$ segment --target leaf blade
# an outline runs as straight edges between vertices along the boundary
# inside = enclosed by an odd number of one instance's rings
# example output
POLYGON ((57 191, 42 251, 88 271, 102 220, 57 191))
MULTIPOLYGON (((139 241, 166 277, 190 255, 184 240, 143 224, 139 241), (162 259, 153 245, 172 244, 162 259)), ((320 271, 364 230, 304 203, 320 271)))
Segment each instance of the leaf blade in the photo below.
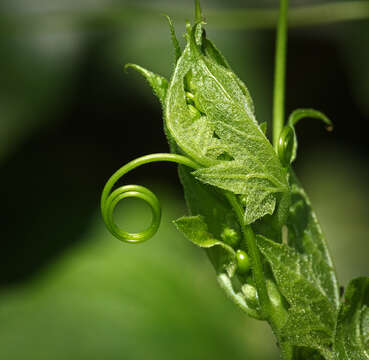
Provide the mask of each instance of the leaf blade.
POLYGON ((334 264, 330 254, 326 239, 322 231, 316 215, 312 208, 310 201, 307 195, 293 171, 290 174, 291 202, 289 214, 287 221, 288 235, 288 244, 300 253, 311 255, 313 265, 312 274, 315 278, 316 282, 330 300, 337 310, 339 303, 339 288, 334 264))
POLYGON ((223 161, 219 164, 211 167, 199 169, 193 173, 197 179, 203 182, 246 197, 245 223, 249 224, 267 214, 273 214, 276 203, 276 193, 284 192, 288 190, 285 184, 271 174, 265 169, 261 170, 256 168, 254 164, 244 160, 236 160, 234 161, 223 161))
POLYGON ((288 319, 282 330, 282 332, 288 341, 297 346, 309 347, 319 350, 323 356, 330 359, 330 347, 333 341, 333 337, 335 326, 336 314, 336 310, 311 274, 311 258, 298 252, 284 244, 279 244, 269 240, 264 237, 259 235, 257 238, 259 248, 271 267, 279 289, 290 305, 288 319))
MULTIPOLYGON (((258 125, 254 116, 252 102, 247 89, 231 70, 222 55, 211 43, 204 39, 202 47, 198 46, 195 39, 196 25, 187 33, 187 45, 177 65, 169 87, 166 103, 166 123, 169 131, 183 152, 204 166, 203 171, 199 171, 196 176, 200 180, 229 191, 246 195, 246 200, 245 220, 247 224, 251 223, 267 214, 273 214, 276 202, 276 193, 289 191, 286 172, 282 167, 273 148, 258 125), (196 104, 200 109, 203 129, 206 129, 207 140, 205 145, 197 135, 196 122, 191 116, 187 106, 184 83, 187 74, 191 74, 191 86, 195 91, 196 104), (242 161, 247 167, 250 176, 260 179, 251 181, 251 186, 246 187, 240 178, 236 187, 233 181, 224 181, 224 177, 210 181, 209 177, 213 175, 220 169, 229 167, 229 171, 240 165, 238 161, 242 161), (271 188, 265 185, 266 181, 275 182, 271 188), (216 167, 210 171, 205 168, 216 167), (223 155, 228 161, 222 160, 223 155)), ((246 176, 244 171, 236 174, 246 176)))
POLYGON ((188 239, 196 245, 203 248, 210 248, 216 246, 221 246, 232 255, 235 256, 235 251, 228 245, 223 242, 216 239, 214 237, 208 230, 208 227, 204 219, 200 214, 196 216, 190 216, 182 217, 174 221, 174 223, 179 231, 183 233, 188 239))
POLYGON ((359 360, 369 360, 369 277, 362 277, 352 280, 349 284, 346 291, 345 301, 342 304, 339 312, 334 346, 335 360, 348 360, 352 359, 359 360))

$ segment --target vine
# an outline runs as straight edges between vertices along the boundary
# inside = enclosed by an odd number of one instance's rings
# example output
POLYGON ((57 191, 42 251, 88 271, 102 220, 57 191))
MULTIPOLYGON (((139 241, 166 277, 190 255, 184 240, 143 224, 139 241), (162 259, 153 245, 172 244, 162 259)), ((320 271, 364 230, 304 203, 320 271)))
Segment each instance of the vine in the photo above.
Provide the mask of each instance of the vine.
POLYGON ((189 241, 206 250, 215 270, 219 284, 231 300, 250 316, 269 323, 277 339, 283 360, 324 359, 328 360, 369 359, 369 353, 364 337, 369 321, 369 278, 354 279, 349 285, 346 297, 350 303, 340 301, 336 274, 326 241, 309 200, 292 168, 297 152, 296 124, 303 118, 321 119, 331 131, 332 123, 323 113, 312 109, 300 109, 293 111, 284 127, 285 74, 286 70, 288 0, 281 0, 276 43, 273 121, 273 146, 265 136, 265 124, 258 124, 252 99, 247 87, 236 75, 222 54, 207 37, 203 27, 204 23, 199 2, 195 0, 195 23, 186 25, 186 48, 182 50, 176 37, 172 20, 168 19, 175 56, 175 68, 170 81, 137 65, 127 64, 146 78, 162 105, 164 116, 164 127, 171 153, 152 154, 135 159, 117 170, 107 182, 101 195, 101 213, 109 231, 120 240, 130 243, 140 243, 152 237, 160 227, 161 205, 155 194, 145 187, 137 185, 126 185, 113 189, 120 178, 138 167, 152 162, 167 161, 179 164, 179 175, 183 186, 189 214, 173 222, 189 241), (126 197, 137 197, 147 202, 152 212, 152 222, 146 230, 136 233, 127 232, 115 225, 113 212, 117 204, 126 197))

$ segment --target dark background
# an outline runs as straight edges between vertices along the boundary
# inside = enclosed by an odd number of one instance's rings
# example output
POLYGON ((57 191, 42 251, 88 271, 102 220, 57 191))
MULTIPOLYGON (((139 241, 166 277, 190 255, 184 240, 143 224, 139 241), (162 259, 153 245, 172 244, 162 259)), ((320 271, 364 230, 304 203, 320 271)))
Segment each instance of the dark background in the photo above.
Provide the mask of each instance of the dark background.
MULTIPOLYGON (((192 17, 192 1, 156 2, 20 1, 8 1, 0 4, 0 122, 0 225, 1 233, 0 272, 0 359, 44 359, 124 358, 131 359, 170 358, 169 352, 180 358, 220 358, 232 348, 241 359, 246 353, 257 358, 276 356, 272 339, 263 354, 259 352, 266 329, 242 317, 217 289, 212 271, 205 257, 186 243, 169 222, 185 212, 180 186, 174 165, 151 165, 128 176, 128 181, 152 185, 164 202, 164 229, 152 242, 137 247, 121 244, 113 239, 103 227, 98 210, 100 193, 107 178, 120 166, 138 156, 168 150, 163 132, 160 106, 143 79, 133 72, 123 73, 123 64, 133 62, 169 77, 173 67, 169 33, 162 12, 173 16, 179 38, 184 30, 184 19, 192 17), (121 308, 129 309, 138 302, 135 314, 130 321, 121 308), (86 302, 96 305, 86 315, 86 302), (144 293, 149 298, 140 302, 144 293), (78 298, 70 298, 77 290, 78 298), (89 264, 82 270, 81 263, 89 264)), ((369 20, 361 20, 292 28, 289 33, 286 106, 287 114, 298 107, 311 107, 322 111, 334 121, 335 129, 328 134, 317 120, 306 120, 298 125, 299 148, 296 169, 311 196, 336 261, 340 280, 344 285, 352 276, 368 275, 368 200, 369 40, 369 20)), ((213 24, 208 17, 207 35, 214 41, 249 88, 254 99, 258 121, 270 121, 272 112, 274 29, 231 29, 213 24)), ((122 223, 135 229, 148 221, 148 211, 145 205, 128 202, 120 208, 129 218, 122 223)), ((222 13, 221 2, 203 1, 204 14, 222 13)), ((232 0, 227 7, 240 8, 256 4, 232 0)), ((262 9, 274 9, 276 1, 257 2, 262 9)), ((292 2, 292 6, 311 5, 320 1, 292 2)))

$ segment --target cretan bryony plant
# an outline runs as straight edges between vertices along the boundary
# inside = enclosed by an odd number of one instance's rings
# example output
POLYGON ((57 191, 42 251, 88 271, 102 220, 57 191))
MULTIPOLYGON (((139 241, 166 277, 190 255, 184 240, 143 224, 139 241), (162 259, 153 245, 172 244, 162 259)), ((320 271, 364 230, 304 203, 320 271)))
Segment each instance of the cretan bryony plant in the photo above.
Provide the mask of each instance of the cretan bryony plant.
POLYGON ((257 122, 252 99, 246 86, 235 74, 225 58, 206 35, 199 2, 195 2, 195 22, 186 26, 186 47, 182 50, 177 40, 172 22, 168 17, 175 57, 175 67, 170 81, 137 65, 127 64, 146 78, 161 103, 164 116, 164 130, 169 143, 170 153, 152 154, 135 159, 122 167, 109 179, 102 193, 101 209, 104 220, 111 233, 121 240, 131 243, 143 242, 155 234, 160 224, 161 208, 157 197, 147 188, 136 185, 121 186, 113 190, 117 181, 128 172, 144 164, 161 161, 179 163, 179 176, 182 183, 189 214, 174 221, 179 231, 194 244, 205 249, 216 272, 218 282, 229 298, 251 317, 268 322, 276 336, 282 359, 295 359, 358 360, 369 359, 369 278, 364 277, 351 280, 344 297, 340 295, 335 269, 323 234, 309 200, 291 166, 297 152, 296 123, 304 118, 321 119, 330 130, 332 123, 322 112, 310 109, 300 109, 291 113, 285 126, 284 106, 288 0, 281 0, 276 45, 273 129, 273 145, 266 136, 266 124, 257 122), (130 233, 122 230, 113 221, 113 211, 118 202, 128 196, 144 199, 152 209, 152 223, 144 232, 130 233))

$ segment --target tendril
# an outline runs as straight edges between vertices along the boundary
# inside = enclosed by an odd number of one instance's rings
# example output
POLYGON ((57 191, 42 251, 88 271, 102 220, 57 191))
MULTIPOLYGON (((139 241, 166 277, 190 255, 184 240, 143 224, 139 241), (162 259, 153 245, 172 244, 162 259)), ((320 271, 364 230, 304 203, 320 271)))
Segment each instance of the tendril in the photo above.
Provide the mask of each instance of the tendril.
POLYGON ((288 123, 284 128, 281 133, 278 144, 278 155, 283 166, 286 167, 288 166, 295 160, 297 151, 297 139, 295 130, 295 126, 301 119, 306 118, 312 118, 322 120, 326 125, 326 129, 331 132, 334 126, 329 118, 319 111, 312 109, 297 109, 290 114, 288 121, 288 123))
POLYGON ((147 240, 154 236, 160 226, 161 216, 161 205, 156 195, 145 187, 138 185, 127 185, 121 186, 112 191, 113 188, 117 181, 130 171, 142 165, 154 162, 168 161, 184 165, 196 169, 200 167, 197 163, 182 155, 166 153, 158 153, 140 157, 130 162, 123 166, 112 175, 105 185, 101 197, 101 211, 103 219, 109 231, 120 240, 129 243, 139 243, 147 240), (139 198, 143 200, 150 206, 152 214, 152 220, 150 226, 144 231, 135 233, 127 232, 118 227, 115 223, 113 217, 114 210, 117 204, 122 200, 129 197, 139 198))

